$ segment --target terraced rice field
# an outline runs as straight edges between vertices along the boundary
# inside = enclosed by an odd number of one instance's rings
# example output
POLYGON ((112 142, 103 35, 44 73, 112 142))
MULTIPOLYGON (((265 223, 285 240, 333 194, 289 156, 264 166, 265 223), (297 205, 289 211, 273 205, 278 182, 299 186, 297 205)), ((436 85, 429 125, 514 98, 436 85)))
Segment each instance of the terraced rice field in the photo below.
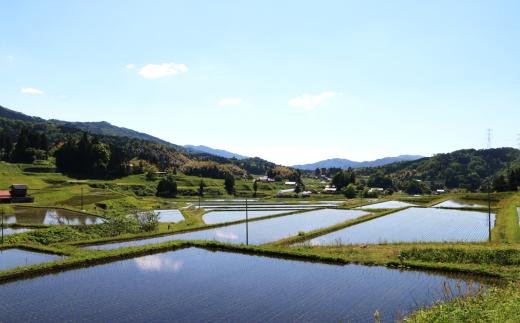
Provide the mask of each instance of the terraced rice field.
MULTIPOLYGON (((348 210, 322 209, 324 210, 313 211, 252 222, 248 223, 249 233, 249 244, 261 244, 276 241, 296 234, 300 231, 306 232, 331 226, 340 223, 368 214, 362 211, 348 210)), ((158 243, 173 240, 203 240, 216 241, 240 244, 241 243, 246 243, 246 224, 242 223, 218 228, 178 234, 148 239, 123 242, 85 247, 84 249, 92 249, 107 250, 158 243)))
POLYGON ((494 284, 493 280, 471 276, 391 269, 384 267, 353 265, 334 265, 190 248, 26 279, 0 284, 0 311, 3 322, 21 321, 26 322, 113 322, 115 313, 120 322, 356 322, 374 322, 374 314, 378 309, 382 322, 389 322, 398 320, 398 310, 404 317, 414 306, 430 304, 442 296, 444 281, 452 291, 457 291, 455 284, 460 283, 463 290, 467 290, 471 278, 477 283, 494 284))
MULTIPOLYGON (((63 258, 60 256, 27 251, 18 249, 0 249, 0 271, 2 271, 15 268, 19 266, 25 266, 47 262, 58 260, 63 258)), ((9 322, 4 320, 3 315, 0 315, 1 321, 4 322, 9 322)), ((17 320, 11 320, 12 323, 17 320)))
POLYGON ((408 206, 416 206, 416 205, 408 203, 397 201, 387 201, 385 202, 371 204, 359 207, 356 209, 389 209, 400 208, 408 206))
POLYGON ((69 225, 84 224, 92 224, 103 223, 101 218, 61 209, 43 208, 25 208, 15 208, 15 213, 11 215, 7 215, 5 218, 5 223, 19 223, 50 224, 58 224, 55 218, 57 214, 65 219, 65 224, 69 225))
MULTIPOLYGON (((429 208, 412 208, 384 216, 315 238, 302 244, 318 245, 359 244, 368 243, 373 244, 387 242, 412 242, 416 241, 431 242, 476 241, 486 241, 488 237, 488 213, 429 208)), ((494 228, 495 215, 491 214, 491 228, 494 228)))
MULTIPOLYGON (((241 210, 239 211, 214 211, 204 214, 202 218, 206 224, 212 224, 228 222, 242 220, 246 219, 246 211, 241 210)), ((259 211, 258 210, 252 211, 247 211, 249 219, 261 217, 278 214, 286 212, 290 212, 290 210, 259 211)))

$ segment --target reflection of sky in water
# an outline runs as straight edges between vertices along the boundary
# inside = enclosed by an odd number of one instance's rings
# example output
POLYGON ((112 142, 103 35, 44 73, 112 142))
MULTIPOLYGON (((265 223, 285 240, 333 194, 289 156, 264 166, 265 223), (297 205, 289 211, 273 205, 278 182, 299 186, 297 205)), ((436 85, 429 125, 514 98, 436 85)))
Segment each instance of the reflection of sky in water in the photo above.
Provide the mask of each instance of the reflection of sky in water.
MULTIPOLYGON (((246 219, 246 211, 214 211, 203 215, 203 219, 206 224, 211 224, 228 222, 241 220, 246 219)), ((291 212, 284 210, 277 210, 275 211, 247 211, 249 219, 266 216, 287 212, 291 212)))
POLYGON ((185 219, 181 212, 180 211, 176 209, 171 209, 173 210, 157 210, 153 211, 156 213, 160 213, 159 218, 159 222, 172 222, 176 223, 184 221, 185 219))
POLYGON ((0 306, 1 320, 7 322, 24 322, 28 321, 49 322, 107 322, 114 321, 114 312, 120 322, 140 321, 148 322, 373 322, 376 309, 380 312, 382 322, 397 322, 399 310, 404 317, 414 305, 428 305, 442 297, 444 281, 450 290, 457 292, 456 283, 460 284, 463 291, 467 291, 471 278, 475 281, 473 288, 477 288, 480 283, 493 284, 497 280, 457 273, 425 272, 374 266, 326 264, 193 248, 189 248, 93 266, 1 284, 0 289, 0 306))
POLYGON ((58 215, 64 218, 64 224, 68 225, 87 224, 95 224, 103 222, 101 218, 94 216, 86 215, 79 213, 58 209, 36 208, 16 208, 14 214, 5 217, 5 223, 24 223, 47 224, 58 224, 57 220, 54 217, 58 215))
POLYGON ((395 208, 399 208, 409 206, 414 206, 413 204, 397 201, 387 201, 385 202, 377 203, 364 206, 360 207, 357 208, 360 209, 367 209, 371 208, 378 209, 389 208, 387 209, 395 208))
POLYGON ((36 229, 26 228, 4 228, 3 230, 3 234, 6 235, 21 233, 35 230, 36 229))
POLYGON ((136 258, 133 259, 138 268, 144 271, 169 271, 178 272, 182 269, 183 261, 176 260, 166 257, 162 257, 159 255, 154 255, 150 256, 136 258))
MULTIPOLYGON (((368 214, 362 211, 347 210, 323 209, 323 210, 312 211, 303 213, 284 216, 270 219, 249 222, 248 226, 249 230, 249 244, 259 244, 273 242, 296 234, 300 231, 306 232, 327 227, 353 219, 368 214)), ((180 239, 189 240, 215 240, 223 242, 236 243, 246 243, 246 224, 242 223, 218 228, 178 234, 155 238, 140 240, 85 247, 82 249, 95 249, 106 250, 151 244, 180 239)))
POLYGON ((32 252, 27 251, 18 249, 8 249, 6 250, 0 250, 0 271, 16 268, 18 266, 25 266, 47 262, 62 259, 62 257, 54 255, 32 252))
MULTIPOLYGON (((488 213, 429 208, 411 208, 362 223, 347 228, 321 236, 303 244, 319 245, 336 244, 360 244, 365 243, 376 244, 382 242, 402 241, 406 242, 421 241, 433 242, 454 241, 484 241, 488 239, 488 213)), ((494 227, 495 214, 491 214, 491 227, 494 227)))
POLYGON ((487 206, 487 203, 483 203, 479 204, 468 202, 464 202, 456 200, 448 200, 434 206, 437 207, 478 207, 487 206))

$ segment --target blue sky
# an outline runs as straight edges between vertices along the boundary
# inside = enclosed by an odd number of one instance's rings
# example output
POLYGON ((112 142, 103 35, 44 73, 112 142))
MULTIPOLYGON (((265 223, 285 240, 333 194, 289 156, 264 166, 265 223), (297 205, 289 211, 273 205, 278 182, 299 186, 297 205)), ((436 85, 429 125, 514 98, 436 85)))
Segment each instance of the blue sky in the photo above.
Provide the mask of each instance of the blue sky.
POLYGON ((402 154, 428 155, 460 149, 487 147, 486 128, 493 129, 492 147, 518 147, 517 136, 520 132, 520 19, 520 3, 516 1, 195 1, 0 1, 0 20, 4 27, 0 31, 0 105, 31 115, 70 121, 101 121, 147 133, 178 144, 201 144, 250 156, 257 156, 286 165, 315 162, 326 158, 344 158, 361 161, 402 154))

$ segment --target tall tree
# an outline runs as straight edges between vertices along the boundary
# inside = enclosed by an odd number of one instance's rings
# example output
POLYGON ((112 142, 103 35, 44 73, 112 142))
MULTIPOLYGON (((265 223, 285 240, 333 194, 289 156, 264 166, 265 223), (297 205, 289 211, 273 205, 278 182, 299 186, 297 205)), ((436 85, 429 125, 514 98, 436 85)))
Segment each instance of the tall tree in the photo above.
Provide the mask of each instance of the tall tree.
POLYGON ((234 194, 235 188, 235 182, 233 174, 229 173, 228 173, 225 178, 224 183, 227 193, 231 195, 234 194))
POLYGON ((257 193, 258 185, 256 180, 255 179, 253 186, 254 193, 254 197, 256 197, 257 193))

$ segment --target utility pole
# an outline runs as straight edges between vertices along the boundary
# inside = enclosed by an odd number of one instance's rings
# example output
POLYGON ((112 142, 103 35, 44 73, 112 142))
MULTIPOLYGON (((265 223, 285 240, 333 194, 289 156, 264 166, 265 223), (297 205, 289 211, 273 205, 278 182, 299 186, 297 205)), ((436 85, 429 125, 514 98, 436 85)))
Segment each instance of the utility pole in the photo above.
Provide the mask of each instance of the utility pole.
POLYGON ((487 145, 487 149, 491 149, 491 135, 492 129, 487 129, 488 135, 487 133, 488 140, 487 145))
POLYGON ((246 197, 246 245, 248 245, 248 201, 246 197))

